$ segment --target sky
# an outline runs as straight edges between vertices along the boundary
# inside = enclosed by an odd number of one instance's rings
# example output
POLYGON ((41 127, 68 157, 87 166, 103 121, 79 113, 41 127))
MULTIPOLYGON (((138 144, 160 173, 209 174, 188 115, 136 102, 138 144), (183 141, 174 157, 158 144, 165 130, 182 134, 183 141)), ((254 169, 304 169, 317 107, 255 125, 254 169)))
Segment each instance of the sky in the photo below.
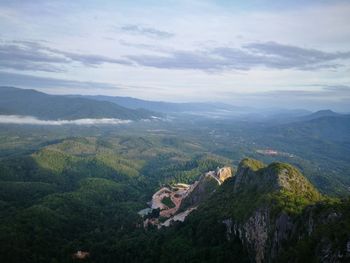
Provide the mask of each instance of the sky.
POLYGON ((329 108, 350 113, 350 1, 253 0, 249 1, 169 0, 158 1, 144 0, 123 1, 113 0, 53 0, 49 1, 39 0, 0 0, 0 85, 32 88, 52 94, 74 94, 128 96, 144 99, 180 102, 191 101, 209 101, 228 103, 240 106, 297 108, 316 110, 329 108))

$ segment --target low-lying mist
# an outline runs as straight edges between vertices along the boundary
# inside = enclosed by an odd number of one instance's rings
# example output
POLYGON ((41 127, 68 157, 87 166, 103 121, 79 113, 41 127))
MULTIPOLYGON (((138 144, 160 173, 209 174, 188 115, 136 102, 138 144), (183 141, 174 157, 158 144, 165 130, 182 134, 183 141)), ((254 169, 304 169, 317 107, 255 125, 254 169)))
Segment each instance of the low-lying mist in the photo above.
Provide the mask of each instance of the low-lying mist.
POLYGON ((10 115, 0 115, 0 123, 3 124, 16 124, 39 125, 57 125, 55 126, 64 125, 115 125, 131 123, 133 121, 129 120, 124 120, 112 118, 106 118, 94 119, 90 118, 71 120, 41 120, 37 118, 32 116, 10 115))

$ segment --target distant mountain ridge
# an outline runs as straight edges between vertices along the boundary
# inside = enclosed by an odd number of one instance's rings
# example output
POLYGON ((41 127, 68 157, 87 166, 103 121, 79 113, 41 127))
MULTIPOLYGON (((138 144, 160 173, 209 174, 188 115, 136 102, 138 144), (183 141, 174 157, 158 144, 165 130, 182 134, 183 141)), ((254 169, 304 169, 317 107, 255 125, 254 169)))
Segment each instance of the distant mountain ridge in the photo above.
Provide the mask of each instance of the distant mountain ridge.
POLYGON ((22 89, 11 87, 0 87, 0 114, 13 115, 29 115, 46 120, 51 119, 55 120, 60 119, 64 119, 71 120, 83 118, 112 118, 133 120, 146 119, 154 116, 158 117, 167 115, 172 116, 182 116, 186 115, 194 117, 232 119, 236 119, 246 121, 272 123, 287 123, 309 121, 324 117, 339 117, 347 115, 334 112, 330 110, 323 110, 313 113, 307 110, 301 109, 283 109, 277 108, 259 109, 248 107, 235 106, 221 102, 191 102, 179 103, 159 101, 151 101, 128 97, 93 95, 95 96, 83 95, 51 95, 30 89, 22 89))
POLYGON ((346 141, 350 140, 350 114, 345 114, 331 113, 327 111, 327 114, 324 116, 318 112, 314 114, 308 115, 305 119, 296 122, 292 122, 287 124, 276 127, 277 130, 287 135, 291 136, 292 134, 301 137, 306 136, 310 136, 324 140, 337 141, 346 141))
POLYGON ((86 95, 74 95, 71 97, 81 97, 101 101, 106 101, 111 102, 129 109, 138 109, 142 108, 147 110, 169 114, 188 114, 206 117, 221 117, 226 118, 235 117, 251 121, 276 122, 283 123, 303 121, 316 119, 322 117, 341 116, 344 114, 337 113, 331 110, 322 110, 314 112, 303 109, 294 109, 272 108, 260 109, 252 107, 235 106, 233 105, 221 102, 185 102, 181 103, 158 101, 144 100, 130 97, 112 96, 94 95, 90 96, 86 95))
POLYGON ((244 112, 250 109, 247 107, 240 107, 223 103, 207 102, 186 102, 180 103, 160 101, 156 101, 144 100, 130 97, 110 96, 104 96, 100 95, 94 96, 83 96, 77 95, 76 97, 81 97, 88 98, 100 101, 106 101, 114 103, 127 108, 133 109, 137 109, 141 108, 153 111, 165 113, 185 113, 200 114, 200 113, 209 115, 214 113, 218 115, 222 115, 224 116, 230 113, 235 113, 244 112))
POLYGON ((0 87, 0 114, 11 115, 21 115, 32 116, 46 120, 52 120, 65 119, 70 120, 88 118, 113 118, 127 120, 134 120, 147 119, 153 116, 160 116, 159 114, 143 109, 129 109, 110 102, 100 101, 84 98, 74 98, 62 95, 51 95, 34 90, 28 89, 22 89, 11 87, 0 87))
POLYGON ((329 109, 325 109, 327 110, 320 110, 308 115, 302 116, 298 119, 301 120, 305 120, 303 121, 311 120, 323 117, 337 117, 345 115, 343 114, 337 113, 329 109))

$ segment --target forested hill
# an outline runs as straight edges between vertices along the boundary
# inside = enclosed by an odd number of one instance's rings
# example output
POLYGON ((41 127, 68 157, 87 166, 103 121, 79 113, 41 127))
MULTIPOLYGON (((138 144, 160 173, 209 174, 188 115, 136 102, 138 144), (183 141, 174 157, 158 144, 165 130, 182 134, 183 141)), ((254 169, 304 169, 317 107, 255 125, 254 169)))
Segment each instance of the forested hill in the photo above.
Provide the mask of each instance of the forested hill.
POLYGON ((159 185, 174 182, 192 182, 203 173, 225 164, 228 160, 220 157, 202 154, 202 148, 192 143, 178 140, 175 146, 170 145, 168 140, 159 136, 151 137, 116 136, 107 138, 83 137, 59 140, 28 155, 0 159, 0 262, 54 263, 73 262, 72 254, 79 250, 86 250, 90 252, 94 262, 124 262, 118 259, 104 260, 106 251, 112 250, 115 243, 121 244, 134 234, 145 232, 140 226, 141 219, 137 212, 144 207, 152 194, 159 185))
POLYGON ((88 118, 111 118, 133 120, 147 119, 153 116, 159 116, 159 114, 143 109, 128 109, 110 102, 92 100, 84 98, 74 98, 66 96, 50 95, 33 90, 15 88, 11 87, 0 87, 0 114, 13 115, 20 115, 33 116, 42 119, 52 119, 50 120, 65 119, 70 120, 88 118))
POLYGON ((149 230, 141 235, 135 236, 121 245, 117 245, 110 256, 137 262, 289 262, 293 263, 314 262, 350 262, 350 201, 334 199, 321 195, 313 185, 294 167, 285 163, 272 163, 268 165, 254 159, 244 159, 239 165, 235 177, 226 180, 212 196, 187 217, 184 223, 175 223, 171 228, 159 230, 153 232, 149 230), (129 251, 136 251, 137 257, 123 255, 123 249, 129 251), (134 259, 146 259, 140 261, 134 259))
POLYGON ((350 241, 350 201, 323 196, 296 168, 288 164, 276 162, 268 165, 254 159, 245 159, 241 161, 233 178, 228 179, 211 194, 200 202, 197 209, 192 212, 183 223, 175 223, 167 228, 158 229, 151 227, 143 228, 143 219, 136 213, 144 207, 154 191, 162 185, 177 182, 192 183, 206 172, 229 163, 227 159, 212 155, 199 154, 203 150, 197 145, 180 140, 175 148, 168 141, 158 137, 143 138, 139 137, 121 136, 110 138, 70 138, 47 146, 26 156, 4 159, 0 161, 0 208, 0 262, 43 262, 185 262, 348 262, 350 255, 348 248, 350 241), (77 260, 72 257, 79 250, 89 253, 89 257, 82 261, 77 260))

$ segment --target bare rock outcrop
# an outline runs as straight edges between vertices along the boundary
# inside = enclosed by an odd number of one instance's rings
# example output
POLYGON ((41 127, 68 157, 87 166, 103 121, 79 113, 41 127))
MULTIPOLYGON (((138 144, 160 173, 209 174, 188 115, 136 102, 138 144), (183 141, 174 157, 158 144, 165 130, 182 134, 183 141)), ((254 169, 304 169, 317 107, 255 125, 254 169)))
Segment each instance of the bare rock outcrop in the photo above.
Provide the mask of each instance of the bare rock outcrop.
POLYGON ((210 171, 200 177, 200 178, 197 182, 193 184, 193 188, 191 190, 182 202, 181 207, 182 210, 186 209, 190 207, 197 206, 205 200, 212 194, 216 191, 216 190, 224 181, 233 176, 232 167, 222 167, 224 168, 219 168, 215 171, 210 171))

